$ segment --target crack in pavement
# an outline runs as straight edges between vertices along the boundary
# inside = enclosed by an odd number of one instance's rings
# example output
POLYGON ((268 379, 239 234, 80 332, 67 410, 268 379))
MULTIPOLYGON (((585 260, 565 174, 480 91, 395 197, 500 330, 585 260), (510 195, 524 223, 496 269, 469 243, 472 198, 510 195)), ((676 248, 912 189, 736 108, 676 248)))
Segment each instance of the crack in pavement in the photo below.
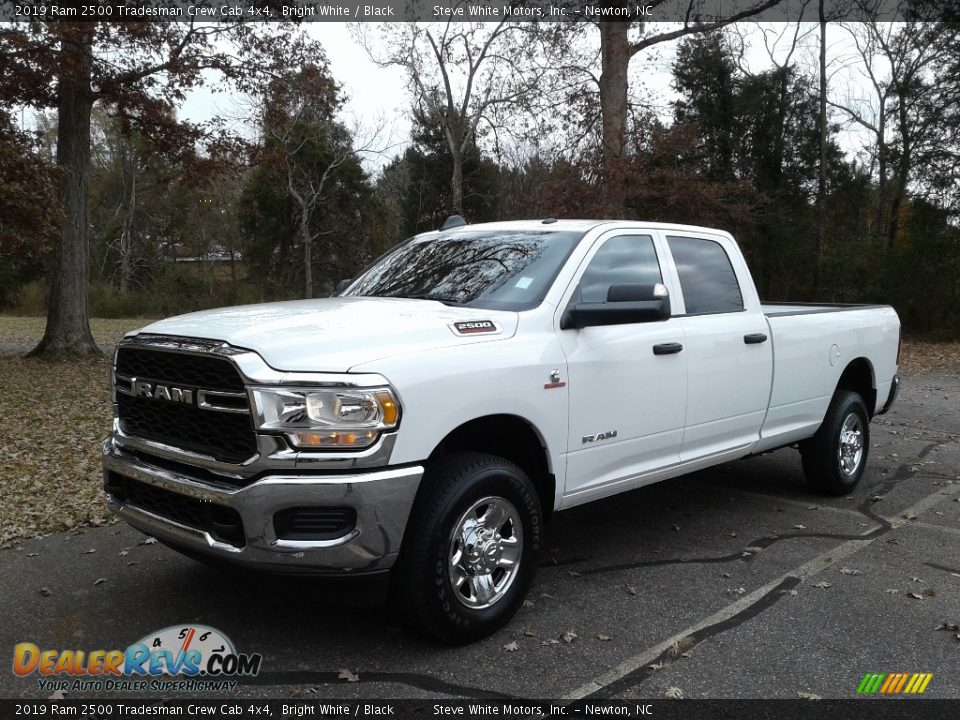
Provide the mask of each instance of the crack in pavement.
POLYGON ((682 653, 687 652, 702 642, 745 623, 774 605, 790 591, 797 587, 803 581, 798 577, 788 577, 738 613, 701 628, 690 633, 659 655, 649 664, 641 667, 583 697, 583 699, 607 699, 641 684, 655 673, 684 657, 682 653))
POLYGON ((954 568, 936 563, 925 562, 927 563, 923 563, 925 566, 955 575, 960 576, 960 569, 954 568))
MULTIPOLYGON (((585 577, 641 568, 691 564, 720 564, 738 561, 751 562, 758 554, 750 551, 750 547, 765 550, 781 541, 797 539, 829 539, 840 540, 873 539, 894 528, 894 521, 879 515, 872 509, 876 503, 870 498, 876 495, 888 493, 901 481, 919 474, 909 469, 935 449, 948 441, 930 443, 920 450, 912 460, 902 463, 894 474, 867 487, 870 491, 861 503, 853 510, 873 521, 878 526, 864 533, 786 533, 760 537, 747 544, 743 549, 723 556, 680 558, 635 561, 596 567, 582 570, 579 574, 585 577)), ((559 561, 552 564, 559 566, 576 563, 559 561)))
MULTIPOLYGON (((807 577, 817 574, 875 542, 878 538, 904 524, 917 514, 942 501, 942 495, 953 494, 939 490, 922 498, 901 512, 904 519, 888 520, 880 517, 870 510, 872 503, 868 498, 858 507, 864 515, 876 520, 882 526, 861 535, 847 536, 845 542, 828 550, 719 611, 710 617, 655 646, 625 661, 612 670, 572 691, 564 699, 602 698, 614 693, 627 691, 640 685, 655 672, 683 657, 683 652, 710 638, 746 623, 774 605, 807 577)), ((900 480, 915 474, 908 469, 913 462, 902 464, 894 476, 874 485, 891 489, 900 480)), ((919 451, 917 459, 921 459, 941 443, 933 443, 919 451)), ((835 537, 835 535, 810 533, 790 537, 835 537)), ((945 566, 923 563, 942 570, 945 566)), ((678 559, 677 562, 690 562, 690 559, 678 559)), ((773 541, 788 538, 783 536, 773 541)))

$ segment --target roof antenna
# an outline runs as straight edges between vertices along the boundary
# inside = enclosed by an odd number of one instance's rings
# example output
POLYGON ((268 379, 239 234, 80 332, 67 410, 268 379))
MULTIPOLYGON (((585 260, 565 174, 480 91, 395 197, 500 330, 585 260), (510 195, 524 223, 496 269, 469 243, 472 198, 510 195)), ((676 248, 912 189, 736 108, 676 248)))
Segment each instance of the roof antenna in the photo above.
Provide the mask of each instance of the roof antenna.
POLYGON ((459 214, 449 215, 440 227, 440 231, 444 231, 455 228, 467 225, 466 220, 459 214))

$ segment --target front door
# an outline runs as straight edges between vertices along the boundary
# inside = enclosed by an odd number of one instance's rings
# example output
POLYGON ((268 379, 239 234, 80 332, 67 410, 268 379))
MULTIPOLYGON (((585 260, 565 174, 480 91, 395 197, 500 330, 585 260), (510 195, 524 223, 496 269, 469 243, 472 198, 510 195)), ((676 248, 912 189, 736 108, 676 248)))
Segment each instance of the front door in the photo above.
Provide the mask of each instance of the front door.
POLYGON ((585 259, 557 313, 556 327, 567 361, 569 396, 569 417, 567 471, 564 504, 573 504, 642 484, 642 474, 678 462, 686 408, 686 352, 654 353, 654 347, 684 343, 681 319, 559 330, 559 319, 570 302, 604 302, 612 284, 665 282, 658 258, 661 252, 652 233, 622 230, 600 238, 585 259))

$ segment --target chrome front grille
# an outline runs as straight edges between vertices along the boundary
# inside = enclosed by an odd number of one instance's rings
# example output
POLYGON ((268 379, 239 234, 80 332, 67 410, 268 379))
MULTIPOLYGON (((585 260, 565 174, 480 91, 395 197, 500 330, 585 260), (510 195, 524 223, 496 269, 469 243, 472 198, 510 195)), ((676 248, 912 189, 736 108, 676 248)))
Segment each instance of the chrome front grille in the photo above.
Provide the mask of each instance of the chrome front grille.
POLYGON ((179 352, 142 346, 134 347, 121 346, 118 350, 114 380, 120 429, 126 434, 212 457, 223 462, 239 464, 253 457, 258 449, 243 379, 232 362, 220 356, 179 352))

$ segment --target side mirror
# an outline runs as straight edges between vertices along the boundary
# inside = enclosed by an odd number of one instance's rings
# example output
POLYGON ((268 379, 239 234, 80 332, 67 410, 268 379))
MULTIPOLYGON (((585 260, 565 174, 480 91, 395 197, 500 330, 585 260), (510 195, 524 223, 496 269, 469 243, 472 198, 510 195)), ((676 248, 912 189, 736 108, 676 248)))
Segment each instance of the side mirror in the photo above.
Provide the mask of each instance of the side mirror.
POLYGON ((587 327, 662 321, 670 318, 670 304, 668 291, 662 283, 654 284, 623 284, 611 285, 608 290, 606 303, 577 303, 568 307, 561 319, 561 329, 577 329, 587 327))
POLYGON ((353 280, 352 278, 343 279, 336 284, 335 289, 334 296, 337 296, 350 285, 353 280))

